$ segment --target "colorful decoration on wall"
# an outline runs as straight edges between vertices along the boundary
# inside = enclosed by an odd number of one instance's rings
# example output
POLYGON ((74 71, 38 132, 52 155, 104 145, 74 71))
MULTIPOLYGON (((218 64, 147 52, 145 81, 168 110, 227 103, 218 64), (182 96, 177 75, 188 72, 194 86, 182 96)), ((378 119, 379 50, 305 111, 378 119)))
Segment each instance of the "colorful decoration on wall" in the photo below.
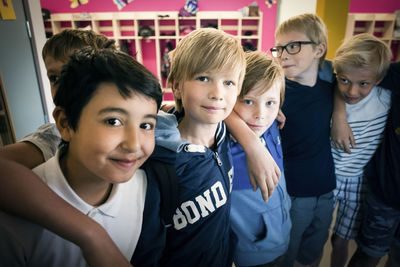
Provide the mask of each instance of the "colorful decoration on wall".
POLYGON ((198 0, 187 0, 183 8, 181 8, 179 12, 179 16, 186 16, 184 17, 191 16, 195 16, 198 10, 198 0))
POLYGON ((81 5, 87 4, 90 1, 88 0, 70 0, 71 4, 70 7, 72 8, 76 8, 81 5))
POLYGON ((118 9, 120 10, 130 3, 134 1, 132 0, 113 0, 114 4, 116 4, 118 9))
POLYGON ((275 0, 269 0, 265 1, 265 4, 269 7, 267 8, 271 8, 273 4, 276 4, 278 2, 275 0))
POLYGON ((0 10, 1 18, 4 20, 15 20, 16 18, 16 16, 14 10, 13 5, 11 0, 0 0, 0 10))

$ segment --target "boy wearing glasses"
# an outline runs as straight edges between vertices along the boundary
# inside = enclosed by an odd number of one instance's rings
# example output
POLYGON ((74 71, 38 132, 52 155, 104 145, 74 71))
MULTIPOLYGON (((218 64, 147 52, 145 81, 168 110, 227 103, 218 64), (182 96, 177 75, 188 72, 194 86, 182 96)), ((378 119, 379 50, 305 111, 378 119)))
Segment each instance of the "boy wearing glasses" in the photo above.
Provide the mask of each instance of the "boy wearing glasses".
POLYGON ((312 14, 303 14, 291 18, 282 23, 276 30, 275 35, 276 46, 271 49, 272 55, 277 58, 284 71, 286 79, 285 100, 282 110, 286 117, 285 127, 281 131, 287 189, 292 201, 290 215, 292 222, 292 227, 289 246, 284 258, 282 266, 301 266, 305 265, 318 266, 323 247, 327 239, 333 211, 333 193, 336 183, 330 143, 330 123, 333 106, 333 82, 321 80, 318 76, 318 71, 323 66, 327 48, 327 32, 326 27, 320 18, 312 14))

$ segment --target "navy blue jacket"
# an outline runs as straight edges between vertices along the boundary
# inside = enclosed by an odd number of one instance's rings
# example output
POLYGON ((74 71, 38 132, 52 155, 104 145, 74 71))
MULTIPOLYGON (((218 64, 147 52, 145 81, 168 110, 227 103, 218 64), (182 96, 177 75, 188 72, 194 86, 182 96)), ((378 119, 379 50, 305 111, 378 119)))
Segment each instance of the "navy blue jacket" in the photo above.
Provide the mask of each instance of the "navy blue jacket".
POLYGON ((230 193, 233 174, 232 161, 229 146, 229 137, 224 123, 219 123, 215 136, 215 145, 211 148, 192 144, 182 139, 177 128, 177 122, 175 116, 170 114, 165 114, 157 121, 156 146, 152 158, 168 163, 173 163, 176 169, 178 180, 179 203, 173 218, 173 226, 169 227, 167 233, 166 252, 162 260, 162 265, 167 266, 231 266, 233 259, 233 248, 235 239, 231 237, 230 222, 230 193))

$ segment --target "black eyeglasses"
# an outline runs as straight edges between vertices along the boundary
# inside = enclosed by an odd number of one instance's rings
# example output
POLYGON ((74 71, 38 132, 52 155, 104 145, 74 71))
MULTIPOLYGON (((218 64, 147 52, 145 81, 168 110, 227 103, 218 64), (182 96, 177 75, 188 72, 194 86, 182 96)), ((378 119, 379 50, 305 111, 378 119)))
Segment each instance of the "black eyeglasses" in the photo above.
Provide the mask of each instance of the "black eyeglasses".
POLYGON ((270 49, 271 52, 273 57, 277 58, 281 57, 282 53, 284 49, 286 50, 288 54, 293 55, 299 53, 301 50, 301 45, 311 44, 315 44, 314 42, 310 41, 295 41, 297 42, 292 42, 287 44, 284 46, 276 46, 270 49))

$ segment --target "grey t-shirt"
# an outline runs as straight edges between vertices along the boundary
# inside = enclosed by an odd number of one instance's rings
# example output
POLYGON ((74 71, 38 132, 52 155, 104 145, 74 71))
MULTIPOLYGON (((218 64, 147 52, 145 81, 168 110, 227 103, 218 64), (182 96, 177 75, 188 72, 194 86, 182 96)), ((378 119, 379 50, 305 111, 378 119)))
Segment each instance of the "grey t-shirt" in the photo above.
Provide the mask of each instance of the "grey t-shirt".
POLYGON ((58 147, 61 141, 61 137, 59 132, 56 126, 56 124, 52 123, 46 123, 38 128, 35 132, 28 135, 21 140, 22 141, 31 143, 38 147, 41 151, 43 155, 45 161, 46 161, 55 155, 58 147))

